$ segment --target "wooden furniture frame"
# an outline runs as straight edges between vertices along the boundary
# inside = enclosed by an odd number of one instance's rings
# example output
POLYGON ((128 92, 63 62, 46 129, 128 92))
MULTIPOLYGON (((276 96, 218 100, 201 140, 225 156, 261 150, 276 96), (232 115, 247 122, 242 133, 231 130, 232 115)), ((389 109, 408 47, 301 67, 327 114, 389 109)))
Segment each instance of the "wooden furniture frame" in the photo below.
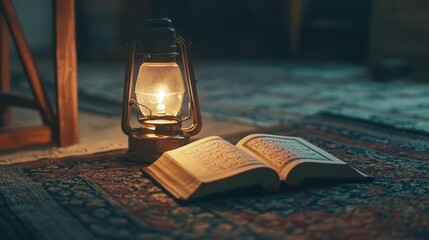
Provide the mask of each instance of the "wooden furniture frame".
POLYGON ((56 111, 53 110, 41 81, 39 74, 15 12, 11 0, 0 0, 0 122, 0 126, 6 126, 11 122, 10 106, 16 106, 37 109, 40 113, 44 125, 31 127, 14 129, 0 129, 0 151, 30 146, 55 143, 62 147, 78 143, 77 74, 77 68, 75 34, 75 0, 54 0, 55 34, 55 62, 56 104, 56 111), (9 41, 11 37, 14 42, 22 65, 30 84, 34 99, 19 95, 10 91, 10 76, 9 41))

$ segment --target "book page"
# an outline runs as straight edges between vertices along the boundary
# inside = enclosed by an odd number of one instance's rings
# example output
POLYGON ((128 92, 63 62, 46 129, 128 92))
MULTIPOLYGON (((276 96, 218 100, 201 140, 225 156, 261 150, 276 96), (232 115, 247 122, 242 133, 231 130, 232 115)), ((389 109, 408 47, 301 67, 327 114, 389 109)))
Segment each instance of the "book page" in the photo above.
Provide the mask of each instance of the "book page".
POLYGON ((187 170, 203 181, 210 181, 229 176, 255 168, 263 167, 267 167, 265 164, 255 159, 254 158, 218 136, 205 138, 175 150, 169 151, 168 154, 187 170))
POLYGON ((300 138, 263 134, 252 134, 242 139, 236 146, 259 160, 264 162, 278 172, 280 176, 285 174, 281 172, 287 165, 294 161, 298 160, 321 161, 327 163, 338 163, 343 164, 345 163, 330 154, 300 138))

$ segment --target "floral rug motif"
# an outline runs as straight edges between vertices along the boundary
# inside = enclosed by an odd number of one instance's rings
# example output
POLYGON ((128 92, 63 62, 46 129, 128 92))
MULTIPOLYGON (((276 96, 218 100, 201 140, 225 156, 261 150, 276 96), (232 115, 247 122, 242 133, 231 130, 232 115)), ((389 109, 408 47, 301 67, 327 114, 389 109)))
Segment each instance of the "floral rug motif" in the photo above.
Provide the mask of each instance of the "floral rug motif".
MULTIPOLYGON (((376 178, 372 183, 351 183, 319 186, 297 189, 283 187, 281 191, 273 193, 254 190, 184 204, 175 201, 139 170, 142 165, 124 160, 125 149, 82 156, 40 160, 0 167, 0 225, 1 239, 218 239, 429 239, 429 134, 415 131, 402 130, 379 124, 327 114, 320 114, 284 126, 260 130, 260 132, 301 137, 324 149, 358 169, 376 178)), ((234 143, 248 133, 225 137, 234 143)))

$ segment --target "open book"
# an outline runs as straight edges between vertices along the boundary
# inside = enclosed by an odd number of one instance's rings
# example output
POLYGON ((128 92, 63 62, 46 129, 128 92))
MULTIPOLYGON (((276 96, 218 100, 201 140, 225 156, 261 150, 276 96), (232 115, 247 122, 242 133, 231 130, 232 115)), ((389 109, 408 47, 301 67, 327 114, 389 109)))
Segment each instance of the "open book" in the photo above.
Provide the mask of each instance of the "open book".
POLYGON ((177 199, 185 200, 203 197, 210 195, 233 190, 258 184, 268 190, 275 190, 282 181, 289 185, 297 186, 314 181, 324 180, 329 181, 355 181, 364 180, 369 177, 323 150, 300 138, 263 134, 253 134, 245 137, 234 146, 222 138, 215 136, 204 138, 180 148, 166 152, 151 165, 142 169, 177 199))

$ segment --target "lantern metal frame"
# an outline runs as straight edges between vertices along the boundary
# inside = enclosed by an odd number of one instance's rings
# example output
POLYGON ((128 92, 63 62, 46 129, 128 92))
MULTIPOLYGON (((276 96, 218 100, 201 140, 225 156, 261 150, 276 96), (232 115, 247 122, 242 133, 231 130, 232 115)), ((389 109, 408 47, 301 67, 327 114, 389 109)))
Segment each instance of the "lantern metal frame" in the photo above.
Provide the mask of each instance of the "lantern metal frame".
POLYGON ((137 100, 131 98, 133 88, 135 65, 135 60, 137 47, 142 44, 142 39, 137 39, 132 42, 129 48, 129 56, 126 69, 124 89, 121 127, 123 132, 128 136, 128 148, 127 157, 132 160, 147 162, 152 162, 164 152, 177 148, 189 143, 190 137, 195 135, 202 129, 202 121, 193 66, 189 53, 191 43, 182 37, 176 35, 175 40, 180 49, 180 53, 183 66, 183 74, 185 78, 188 97, 188 116, 182 118, 180 113, 176 116, 149 116, 137 117, 141 127, 135 128, 131 127, 131 112, 134 105, 138 114, 139 113, 138 104, 137 100), (182 127, 183 122, 192 118, 192 124, 187 127, 182 127))

